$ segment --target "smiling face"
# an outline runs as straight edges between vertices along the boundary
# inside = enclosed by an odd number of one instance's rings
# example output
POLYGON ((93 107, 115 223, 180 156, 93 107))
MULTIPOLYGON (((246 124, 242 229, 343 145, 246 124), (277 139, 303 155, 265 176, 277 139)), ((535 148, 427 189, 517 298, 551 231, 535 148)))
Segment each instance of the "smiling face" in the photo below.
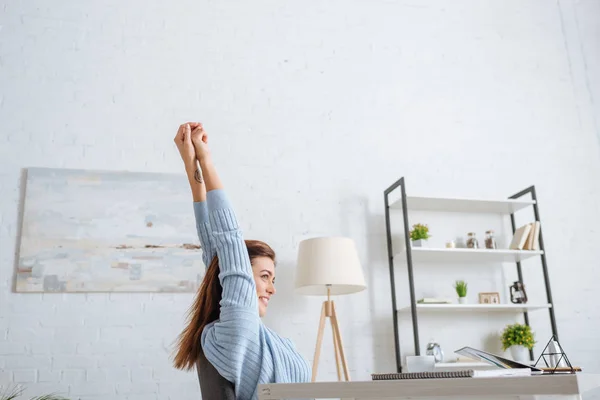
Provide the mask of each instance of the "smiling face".
POLYGON ((271 258, 263 256, 253 258, 252 263, 253 272, 258 298, 259 310, 259 314, 261 318, 266 314, 268 305, 271 298, 276 292, 274 284, 275 282, 275 266, 273 261, 271 258))

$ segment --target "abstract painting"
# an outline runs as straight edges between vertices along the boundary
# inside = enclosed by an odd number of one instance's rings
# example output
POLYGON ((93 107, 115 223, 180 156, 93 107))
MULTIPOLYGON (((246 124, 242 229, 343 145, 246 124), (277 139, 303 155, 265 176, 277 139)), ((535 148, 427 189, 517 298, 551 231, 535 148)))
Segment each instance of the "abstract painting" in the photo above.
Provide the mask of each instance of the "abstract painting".
POLYGON ((205 274, 196 232, 192 200, 186 178, 182 176, 169 174, 29 168, 27 175, 16 283, 16 292, 195 292, 205 274))

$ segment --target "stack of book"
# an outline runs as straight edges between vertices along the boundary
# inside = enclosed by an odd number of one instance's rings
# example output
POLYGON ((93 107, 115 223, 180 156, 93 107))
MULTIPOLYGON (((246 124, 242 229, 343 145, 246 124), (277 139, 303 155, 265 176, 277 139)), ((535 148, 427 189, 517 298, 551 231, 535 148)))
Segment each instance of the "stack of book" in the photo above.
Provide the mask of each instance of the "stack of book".
POLYGON ((520 227, 516 230, 511 242, 509 248, 515 250, 539 250, 540 248, 539 242, 540 230, 540 225, 539 221, 534 221, 536 222, 526 224, 520 227))

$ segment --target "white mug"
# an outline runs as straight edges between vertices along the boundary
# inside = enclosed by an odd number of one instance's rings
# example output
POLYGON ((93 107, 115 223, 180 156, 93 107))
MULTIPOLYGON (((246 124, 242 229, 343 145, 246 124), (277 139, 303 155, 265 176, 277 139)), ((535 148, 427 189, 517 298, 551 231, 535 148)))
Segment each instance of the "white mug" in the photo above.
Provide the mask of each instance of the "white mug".
POLYGON ((428 356, 407 356, 406 359, 407 368, 407 372, 433 372, 435 368, 435 357, 427 355, 428 356))

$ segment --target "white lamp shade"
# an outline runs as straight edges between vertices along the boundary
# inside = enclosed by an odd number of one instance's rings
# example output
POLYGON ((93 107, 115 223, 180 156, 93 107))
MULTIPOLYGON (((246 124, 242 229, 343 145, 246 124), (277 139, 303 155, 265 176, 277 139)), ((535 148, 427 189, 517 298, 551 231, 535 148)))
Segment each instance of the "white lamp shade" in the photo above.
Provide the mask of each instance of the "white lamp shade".
POLYGON ((299 245, 295 283, 296 293, 304 295, 327 295, 327 287, 329 286, 331 295, 349 294, 361 291, 366 288, 361 266, 353 240, 348 238, 340 237, 318 237, 301 241, 299 245))

